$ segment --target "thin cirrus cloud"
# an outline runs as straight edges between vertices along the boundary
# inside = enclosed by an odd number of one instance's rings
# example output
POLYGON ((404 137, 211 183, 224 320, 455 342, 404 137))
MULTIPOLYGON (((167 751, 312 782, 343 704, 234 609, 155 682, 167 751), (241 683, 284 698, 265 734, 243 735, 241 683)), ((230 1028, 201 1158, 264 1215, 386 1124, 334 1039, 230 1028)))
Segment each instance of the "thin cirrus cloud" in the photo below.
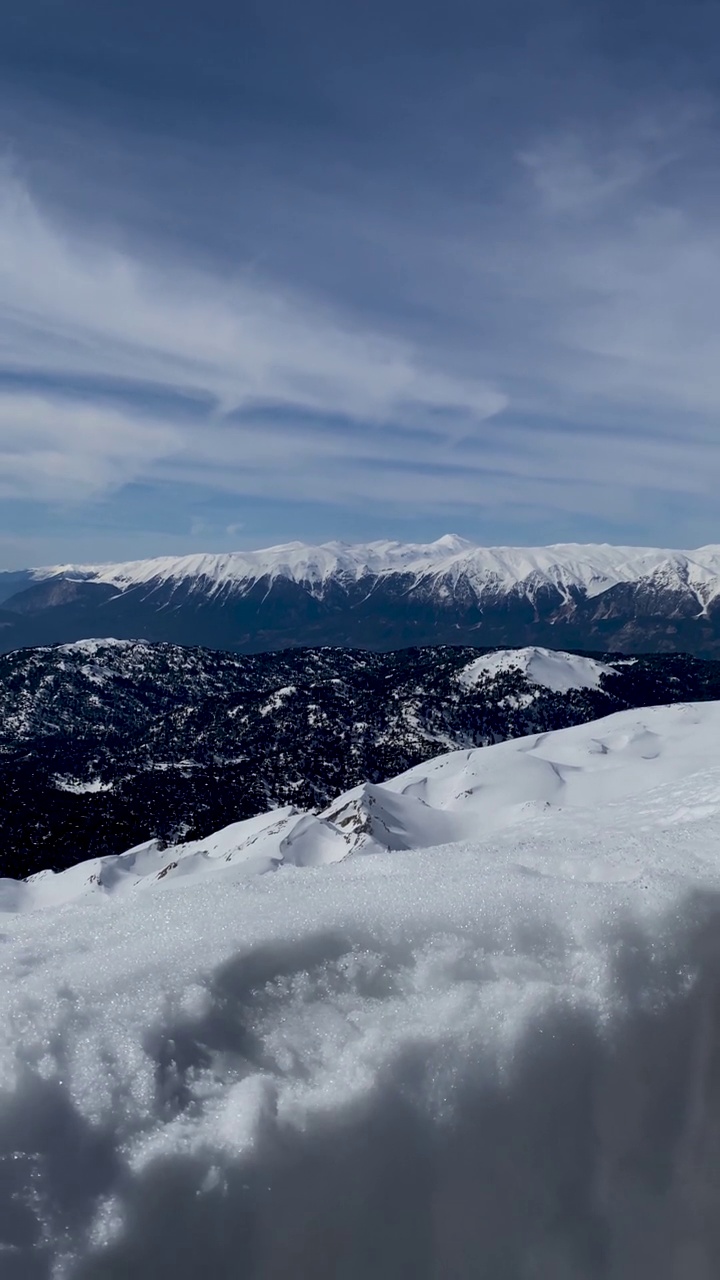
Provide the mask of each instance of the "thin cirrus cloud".
MULTIPOLYGON (((203 440, 210 440, 229 416, 265 404, 306 414, 340 415, 350 423, 448 434, 503 411, 507 398, 493 386, 471 377, 459 378, 421 363, 407 341, 366 331, 307 301, 248 279, 225 279, 178 265, 159 268, 112 247, 63 232, 45 217, 19 182, 6 174, 0 199, 0 339, 6 365, 29 376, 123 383, 141 393, 144 383, 212 407, 205 424, 156 423, 138 413, 128 413, 124 447, 118 440, 119 410, 49 400, 30 399, 26 409, 28 452, 38 457, 37 441, 43 434, 57 443, 47 454, 47 474, 29 461, 24 478, 29 491, 35 474, 42 497, 56 482, 59 496, 72 496, 75 479, 81 497, 95 477, 98 486, 124 481, 135 462, 139 471, 160 456, 181 460, 189 442, 194 465, 203 462, 203 440), (64 438, 70 456, 89 450, 93 465, 54 467, 64 438), (107 456, 103 465, 103 439, 107 439, 107 456)), ((19 396, 0 395, 0 440, 14 440, 14 457, 20 449, 19 396)))
MULTIPOLYGON (((720 245, 712 228, 701 229, 682 211, 643 204, 642 182, 659 165, 657 141, 646 164, 640 151, 595 157, 573 136, 517 157, 538 197, 496 261, 488 264, 488 246, 462 240, 452 249, 464 255, 467 280, 461 374, 446 372, 442 340, 428 353, 400 337, 372 332, 319 305, 239 274, 234 280, 176 265, 153 266, 132 254, 55 226, 6 169, 0 199, 0 332, 5 366, 30 376, 83 383, 83 397, 0 393, 0 433, 4 488, 31 497, 81 498, 158 470, 174 477, 205 470, 208 482, 242 492, 287 491, 283 470, 290 465, 294 489, 305 465, 314 500, 338 502, 337 469, 352 465, 358 499, 379 494, 378 466, 447 469, 434 494, 472 504, 474 493, 497 490, 497 472, 519 482, 599 482, 598 457, 607 429, 623 427, 615 446, 631 461, 650 413, 656 435, 709 437, 713 424, 705 417, 720 407, 720 380, 713 342, 720 329, 720 245), (204 417, 159 419, 146 410, 91 397, 102 381, 127 388, 158 387, 207 409, 204 417), (514 335, 488 341, 477 362, 498 372, 494 380, 473 378, 472 330, 489 283, 496 289, 499 273, 514 335), (559 455, 553 430, 537 430, 535 416, 573 423, 574 447, 559 455), (630 200, 617 224, 597 220, 598 207, 630 200), (679 431, 667 409, 683 408, 687 419, 679 431), (252 412, 263 404, 283 412, 258 419, 252 412), (300 424, 288 422, 288 411, 303 415, 300 424), (530 252, 522 231, 535 231, 530 252)), ((663 472, 661 450, 653 463, 625 474, 625 482, 697 489, 697 469, 691 457, 679 474, 675 456, 663 472)), ((452 297, 435 299, 438 311, 452 320, 452 297)), ((344 476, 342 500, 353 500, 353 487, 344 476)), ((414 493, 429 497, 416 475, 414 493)))
MULTIPOLYGON (((523 329, 533 409, 545 409, 577 426, 580 436, 594 423, 598 433, 612 427, 631 448, 634 435, 717 442, 716 416, 720 409, 720 367, 715 357, 720 334, 720 235, 717 230, 717 198, 713 161, 714 133, 705 103, 694 108, 680 101, 675 109, 622 121, 622 128, 588 139, 574 131, 542 140, 517 157, 527 179, 526 236, 507 245, 503 260, 513 270, 516 315, 524 306, 535 319, 523 329)), ((482 259, 479 274, 487 272, 487 261, 482 259)))
POLYGON ((104 405, 47 398, 36 394, 0 394, 0 497, 7 499, 25 499, 47 501, 88 499, 127 483, 162 457, 182 448, 181 434, 171 424, 145 418, 104 405))
MULTIPOLYGON (((106 508, 122 520, 124 494, 141 484, 160 521, 182 505, 185 531, 199 541, 256 540, 256 511, 262 506, 270 539, 361 530, 363 536, 427 536, 449 527, 490 540, 528 541, 585 537, 676 543, 714 540, 715 494, 720 486, 720 243, 714 163, 717 126, 712 92, 671 88, 637 64, 644 92, 619 91, 620 70, 599 70, 597 54, 551 24, 515 41, 508 21, 492 54, 469 57, 441 22, 426 49, 412 48, 421 27, 383 28, 383 47, 350 50, 323 75, 331 50, 320 41, 312 66, 293 54, 274 88, 263 72, 277 62, 277 32, 264 47, 268 63, 244 69, 251 110, 232 98, 235 68, 223 62, 223 118, 183 113, 171 94, 170 144, 139 117, 163 99, 160 85, 138 107, 139 82, 125 86, 123 127, 110 120, 93 79, 94 134, 67 108, 58 146, 69 167, 54 164, 39 129, 0 171, 0 495, 52 512, 106 508), (117 185, 106 197, 92 180, 93 150, 108 184, 117 167, 117 185), (555 87, 563 56, 567 64, 562 96, 555 87)), ((133 41, 98 43, 108 57, 123 58, 133 41)), ((133 555, 158 545, 156 541, 133 529, 133 555)), ((84 24, 67 57, 93 42, 84 24)), ((192 41, 184 42, 182 73, 195 66, 192 41)), ((173 45, 164 64, 170 87, 173 45)))

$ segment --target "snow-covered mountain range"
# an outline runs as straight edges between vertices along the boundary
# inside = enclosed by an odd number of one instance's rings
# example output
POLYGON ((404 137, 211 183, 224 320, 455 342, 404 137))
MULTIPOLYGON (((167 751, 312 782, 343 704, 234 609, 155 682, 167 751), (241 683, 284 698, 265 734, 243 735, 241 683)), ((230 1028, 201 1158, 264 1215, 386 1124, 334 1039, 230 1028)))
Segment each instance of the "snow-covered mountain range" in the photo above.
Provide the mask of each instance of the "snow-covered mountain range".
POLYGON ((49 865, 57 869, 93 855, 113 854, 150 838, 166 843, 203 838, 221 826, 260 814, 274 806, 322 810, 341 792, 357 784, 376 783, 449 749, 468 748, 587 721, 619 709, 672 701, 720 698, 720 663, 678 655, 638 658, 592 657, 534 648, 488 652, 459 648, 412 649, 388 654, 330 649, 289 651, 255 656, 130 641, 91 641, 0 655, 0 818, 5 871, 19 876, 49 865))
POLYGON ((650 577, 668 585, 687 584, 696 592, 698 601, 705 605, 720 593, 720 544, 690 551, 598 545, 562 544, 539 548, 482 548, 454 535, 445 535, 431 544, 405 544, 388 540, 356 545, 335 542, 314 546, 296 542, 256 551, 157 558, 110 565, 63 565, 29 571, 35 581, 63 578, 95 582, 122 588, 151 583, 192 582, 197 590, 217 592, 266 580, 272 583, 280 579, 322 590, 332 581, 390 577, 398 573, 433 579, 463 578, 473 582, 480 594, 490 583, 507 592, 522 584, 553 584, 566 591, 577 587, 593 597, 620 583, 632 583, 650 577))
POLYGON ((278 812, 164 851, 153 844, 24 882, 0 883, 0 1268, 8 1280, 197 1280, 290 1280, 441 1280, 531 1280, 707 1280, 720 1274, 718 1055, 720 1051, 720 702, 624 711, 590 724, 439 757, 387 781, 341 795, 321 814, 278 812))
POLYGON ((636 652, 654 650, 695 652, 707 655, 720 652, 720 546, 708 546, 693 551, 566 544, 540 548, 481 548, 450 534, 428 545, 379 542, 356 546, 333 542, 315 547, 294 543, 258 551, 159 558, 114 565, 65 565, 0 574, 0 645, 5 648, 110 635, 210 646, 252 652, 303 644, 334 644, 386 649, 409 644, 465 643, 518 646, 524 644, 636 652))

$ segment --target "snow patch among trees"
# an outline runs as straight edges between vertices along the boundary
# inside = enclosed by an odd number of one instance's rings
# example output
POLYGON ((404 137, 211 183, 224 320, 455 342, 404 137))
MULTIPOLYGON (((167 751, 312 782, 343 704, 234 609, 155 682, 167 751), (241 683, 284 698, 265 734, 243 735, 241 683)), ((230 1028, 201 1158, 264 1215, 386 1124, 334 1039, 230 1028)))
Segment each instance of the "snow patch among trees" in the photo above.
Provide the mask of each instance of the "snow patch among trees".
POLYGON ((472 662, 459 676, 460 683, 472 688, 482 679, 495 677, 502 672, 520 671, 531 684, 543 687, 555 692, 566 692, 572 689, 596 689, 600 687, 602 675, 615 675, 613 667, 594 659, 574 654, 538 647, 495 651, 472 662))

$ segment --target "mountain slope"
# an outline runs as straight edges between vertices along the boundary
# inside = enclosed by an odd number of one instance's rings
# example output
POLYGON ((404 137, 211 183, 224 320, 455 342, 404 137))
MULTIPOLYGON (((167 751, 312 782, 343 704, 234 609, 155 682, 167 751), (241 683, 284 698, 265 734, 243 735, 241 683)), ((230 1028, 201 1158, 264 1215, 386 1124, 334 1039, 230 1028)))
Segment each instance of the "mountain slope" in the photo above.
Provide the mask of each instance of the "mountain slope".
MULTIPOLYGON (((479 749, 457 751, 438 756, 379 784, 365 783, 338 796, 321 813, 303 813, 290 806, 240 821, 200 839, 169 846, 150 840, 124 853, 85 861, 57 874, 41 870, 24 883, 9 879, 0 884, 0 910, 32 910, 89 896, 111 896, 219 875, 242 880, 286 866, 302 868, 327 866, 355 855, 417 850, 493 837, 516 830, 516 843, 548 824, 593 811, 595 822, 617 822, 616 807, 632 800, 635 817, 643 815, 648 796, 656 817, 665 812, 668 828, 680 820, 705 819, 720 811, 717 764, 709 779, 720 741, 720 702, 683 704, 624 711, 581 725, 519 738, 479 749), (683 786, 683 807, 677 809, 676 789, 683 786)), ((603 865, 566 857, 562 864, 564 875, 599 880, 636 879, 639 871, 627 848, 609 853, 603 865)), ((539 871, 539 865, 518 852, 519 865, 539 871)))
MULTIPOLYGON (((368 831, 354 830, 355 852, 328 866, 320 839, 305 838, 302 860, 258 876, 274 839, 266 817, 235 837, 220 832, 200 849, 143 850, 90 867, 0 887, 0 1165, 3 1193, 0 1241, 3 1280, 236 1280, 437 1279, 707 1280, 720 1274, 719 1099, 720 703, 623 712, 596 723, 437 759, 370 790, 394 841, 369 857, 368 831), (431 821, 469 824, 453 843, 410 849, 412 805, 424 805, 431 821)), ((287 813, 271 822, 293 822, 300 843, 309 832, 287 813)), ((358 797, 342 796, 333 808, 344 812, 358 797)))
POLYGON ((0 658, 0 813, 5 871, 19 876, 49 865, 57 869, 94 855, 117 853, 149 838, 167 842, 203 838, 212 831, 277 806, 322 810, 337 794, 359 783, 376 783, 447 750, 473 747, 584 722, 621 708, 720 697, 720 664, 674 655, 633 659, 585 657, 534 649, 485 655, 474 649, 423 649, 384 654, 326 649, 247 656, 130 641, 85 641, 63 647, 18 651, 0 658))
POLYGON ((480 548, 450 535, 430 544, 372 543, 355 547, 335 542, 312 548, 299 543, 253 552, 164 558, 113 565, 59 566, 0 576, 0 647, 9 648, 101 636, 133 637, 250 652, 312 644, 388 649, 414 644, 459 643, 515 647, 524 645, 638 652, 653 650, 720 654, 720 547, 706 547, 693 551, 566 544, 543 548, 480 548))

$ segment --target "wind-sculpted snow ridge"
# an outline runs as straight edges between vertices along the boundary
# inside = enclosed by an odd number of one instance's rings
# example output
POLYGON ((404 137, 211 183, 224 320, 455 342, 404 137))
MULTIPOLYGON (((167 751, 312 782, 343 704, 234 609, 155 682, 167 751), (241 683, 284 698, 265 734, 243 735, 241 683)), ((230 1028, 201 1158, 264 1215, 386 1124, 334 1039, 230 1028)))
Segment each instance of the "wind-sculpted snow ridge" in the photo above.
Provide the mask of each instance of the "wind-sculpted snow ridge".
MULTIPOLYGON (((4 1280, 239 1280, 710 1280, 720 1274, 720 1106, 716 1077, 720 1038, 720 704, 696 704, 622 713, 591 725, 436 759, 382 785, 346 794, 320 816, 279 811, 193 847, 141 848, 95 869, 100 880, 78 895, 49 892, 82 868, 45 879, 45 906, 5 912, 0 923, 0 1272, 4 1280), (325 845, 332 830, 348 849, 336 864, 325 845)), ((39 880, 3 893, 40 890, 39 880)))
POLYGON ((286 866, 315 867, 342 861, 350 855, 426 848, 469 840, 517 826, 522 829, 572 811, 581 811, 639 796, 702 770, 720 742, 720 702, 626 711, 573 728, 516 739, 485 748, 452 752, 410 769, 381 785, 366 783, 344 793, 318 814, 301 812, 290 806, 232 824, 208 837, 167 847, 152 839, 123 854, 87 860, 56 874, 45 870, 22 880, 0 880, 0 911, 36 910, 89 895, 102 897, 214 875, 241 880, 286 866))

